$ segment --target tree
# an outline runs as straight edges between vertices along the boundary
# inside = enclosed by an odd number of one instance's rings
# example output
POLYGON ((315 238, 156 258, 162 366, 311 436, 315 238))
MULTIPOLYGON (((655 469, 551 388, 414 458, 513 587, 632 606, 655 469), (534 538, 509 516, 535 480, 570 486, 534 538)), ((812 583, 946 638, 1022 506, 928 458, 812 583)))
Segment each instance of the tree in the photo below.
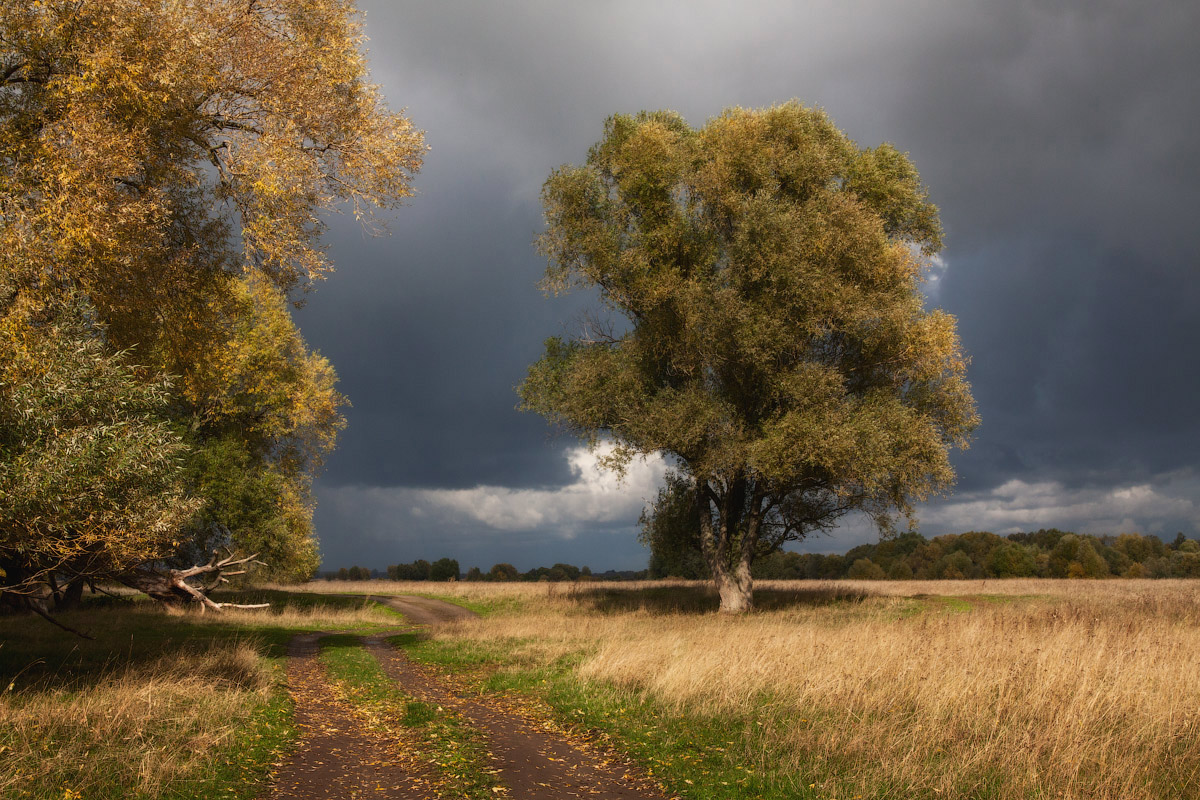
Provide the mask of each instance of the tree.
POLYGON ((955 550, 942 558, 935 567, 938 577, 946 579, 952 579, 956 580, 975 577, 973 574, 975 566, 970 557, 964 552, 960 550, 955 550))
POLYGON ((113 336, 173 348, 183 317, 176 294, 190 311, 192 289, 212 295, 208 279, 230 265, 230 233, 237 229, 242 264, 286 289, 309 282, 329 271, 330 264, 319 243, 322 211, 344 201, 363 214, 373 205, 394 206, 410 193, 409 180, 424 152, 422 137, 404 116, 386 111, 377 88, 367 82, 360 26, 351 3, 326 0, 215 0, 205 3, 170 0, 154 4, 128 0, 48 0, 38 3, 6 4, 0 12, 0 157, 6 165, 5 258, 10 269, 55 256, 54 273, 75 279, 113 326, 113 336), (146 305, 152 299, 161 303, 162 317, 156 320, 146 305))
POLYGON ((435 581, 442 581, 457 580, 460 573, 460 566, 457 560, 445 557, 433 562, 430 566, 429 575, 429 579, 435 581))
POLYGON ((279 580, 307 580, 320 563, 312 528, 311 481, 345 423, 339 409, 345 400, 336 389, 336 376, 327 360, 309 350, 296 328, 281 293, 264 281, 251 278, 238 281, 231 292, 236 311, 229 323, 224 345, 198 355, 183 394, 192 409, 191 487, 207 501, 203 513, 193 520, 183 538, 194 551, 181 554, 185 561, 223 546, 259 554, 270 566, 270 577, 279 580))
POLYGON ((519 390, 523 408, 538 411, 594 445, 607 437, 616 444, 607 465, 619 469, 637 454, 667 453, 691 488, 705 558, 720 594, 722 611, 739 612, 752 607, 751 563, 765 538, 791 541, 830 527, 851 510, 869 513, 883 532, 891 532, 896 514, 911 517, 914 503, 951 486, 950 447, 965 446, 977 419, 952 316, 924 309, 920 283, 929 258, 942 244, 937 214, 907 157, 889 145, 860 150, 821 112, 793 103, 757 111, 730 109, 695 131, 671 111, 612 116, 584 165, 554 169, 541 194, 548 224, 538 243, 549 263, 543 288, 555 292, 581 286, 597 290, 603 309, 575 339, 552 338, 519 390))
POLYGON ((1186 539, 1175 546, 1175 552, 1171 554, 1170 559, 1172 572, 1175 577, 1192 578, 1200 577, 1200 541, 1186 539))
MULTIPOLYGON (((374 229, 372 207, 392 208, 404 201, 425 149, 422 136, 404 115, 389 111, 367 75, 360 23, 351 2, 340 0, 163 0, 48 0, 0 5, 0 272, 17 302, 48 303, 69 295, 84 298, 96 323, 86 332, 99 342, 84 349, 99 362, 132 349, 139 365, 131 377, 150 387, 169 385, 168 420, 186 445, 185 493, 199 500, 203 510, 152 549, 123 548, 114 532, 112 564, 137 556, 181 561, 220 544, 265 551, 277 578, 307 577, 316 565, 310 482, 342 424, 332 369, 299 338, 286 307, 291 293, 306 290, 332 268, 321 243, 323 213, 345 207, 374 229)), ((132 504, 124 510, 130 540, 146 540, 132 504)), ((137 584, 144 571, 125 575, 137 584)))
POLYGON ((48 584, 58 606, 78 597, 86 580, 120 573, 137 564, 159 557, 176 545, 181 526, 198 508, 199 502, 185 495, 184 442, 165 417, 169 385, 140 381, 127 353, 108 353, 94 329, 90 305, 78 296, 58 297, 53 303, 35 303, 28 297, 6 297, 0 280, 0 391, 0 591, 23 597, 39 596, 48 584))
POLYGON ((847 574, 847 578, 854 580, 884 580, 887 576, 883 569, 877 564, 871 560, 866 558, 855 559, 847 574))
POLYGON ((388 578, 395 580, 422 581, 430 580, 433 567, 429 562, 423 559, 419 559, 409 564, 399 564, 387 567, 388 578))
POLYGON ((989 555, 987 564, 989 569, 994 576, 999 578, 1018 577, 1028 577, 1034 575, 1036 570, 1035 554, 1025 547, 1013 541, 1008 541, 994 548, 989 555))
POLYGON ((512 565, 507 563, 497 563, 492 566, 488 573, 488 580, 497 581, 514 581, 520 579, 520 574, 516 568, 512 565))

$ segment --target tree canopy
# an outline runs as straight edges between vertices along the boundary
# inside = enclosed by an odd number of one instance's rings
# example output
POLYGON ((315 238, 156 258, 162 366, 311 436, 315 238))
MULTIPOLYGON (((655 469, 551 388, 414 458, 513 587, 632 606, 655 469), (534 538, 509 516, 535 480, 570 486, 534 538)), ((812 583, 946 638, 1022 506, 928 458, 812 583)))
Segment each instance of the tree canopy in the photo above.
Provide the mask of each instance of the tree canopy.
POLYGON ((793 102, 763 110, 730 109, 696 130, 671 111, 612 116, 584 165, 554 169, 542 190, 547 226, 538 243, 549 262, 544 287, 554 292, 582 286, 597 289, 602 307, 574 338, 553 337, 519 389, 523 404, 595 443, 608 437, 617 445, 609 464, 618 468, 634 455, 662 452, 673 458, 694 504, 705 558, 721 593, 723 611, 741 611, 751 606, 750 564, 762 548, 829 527, 851 510, 869 513, 884 531, 891 531, 896 513, 911 516, 916 502, 953 484, 949 448, 966 446, 977 417, 952 316, 924 306, 921 277, 942 242, 937 213, 907 156, 888 144, 863 150, 846 137, 824 113, 793 102))
MULTIPOLYGON (((334 373, 327 361, 308 348, 291 320, 287 304, 332 269, 321 239, 327 213, 347 210, 375 230, 373 209, 396 207, 407 197, 424 153, 423 136, 402 113, 390 112, 367 74, 360 20, 349 0, 163 0, 45 0, 0 6, 0 274, 5 279, 0 314, 20 328, 23 306, 84 304, 87 323, 70 328, 95 368, 68 365, 83 384, 117 369, 131 398, 152 387, 165 398, 151 411, 145 402, 118 403, 105 414, 129 413, 129 428, 172 438, 161 453, 182 459, 179 488, 198 503, 169 538, 113 559, 107 573, 174 553, 180 558, 218 543, 263 549, 281 577, 306 576, 316 565, 310 481, 343 424, 334 373)), ((5 559, 17 552, 6 544, 25 535, 10 527, 0 535, 5 559)), ((60 567, 67 577, 84 577, 85 563, 69 560, 60 567)), ((133 505, 127 505, 130 537, 143 536, 133 505)), ((8 427, 1 435, 12 442, 34 429, 8 427)), ((57 344, 32 353, 54 358, 57 344)))
POLYGON ((184 441, 162 417, 170 385, 139 381, 126 353, 107 353, 91 328, 86 300, 71 297, 52 305, 21 302, 0 320, 0 580, 28 594, 60 573, 95 575, 123 571, 128 565, 157 558, 178 544, 181 528, 200 505, 186 494, 183 469, 184 441))

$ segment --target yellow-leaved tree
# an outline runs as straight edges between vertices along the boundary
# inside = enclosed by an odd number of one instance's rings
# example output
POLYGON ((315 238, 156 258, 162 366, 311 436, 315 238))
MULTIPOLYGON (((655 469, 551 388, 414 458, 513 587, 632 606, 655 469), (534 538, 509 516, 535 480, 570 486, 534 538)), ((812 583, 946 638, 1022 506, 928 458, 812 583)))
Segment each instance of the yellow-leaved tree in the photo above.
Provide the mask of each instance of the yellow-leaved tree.
MULTIPOLYGON (((62 600, 85 580, 108 576, 143 584, 149 568, 219 545, 260 548, 279 577, 303 577, 317 565, 311 524, 311 479, 343 424, 333 369, 304 343, 289 316, 288 301, 332 269, 321 241, 325 213, 345 210, 375 230, 374 210, 402 204, 425 151, 423 136, 402 113, 390 111, 368 78, 360 20, 352 2, 323 0, 44 0, 0 5, 0 268, 6 353, 21 349, 13 332, 30 329, 29 307, 70 308, 73 330, 99 365, 112 360, 127 380, 165 392, 165 400, 130 411, 148 431, 167 431, 179 443, 163 450, 181 465, 168 490, 200 507, 179 521, 155 523, 174 532, 140 548, 122 550, 122 536, 148 538, 131 505, 123 523, 117 504, 105 542, 110 558, 60 559, 51 574, 22 561, 41 531, 7 518, 0 520, 0 591, 27 590, 40 575, 62 600)), ((4 462, 42 446, 11 426, 0 434, 4 462)), ((55 529, 74 536, 66 518, 55 529)))

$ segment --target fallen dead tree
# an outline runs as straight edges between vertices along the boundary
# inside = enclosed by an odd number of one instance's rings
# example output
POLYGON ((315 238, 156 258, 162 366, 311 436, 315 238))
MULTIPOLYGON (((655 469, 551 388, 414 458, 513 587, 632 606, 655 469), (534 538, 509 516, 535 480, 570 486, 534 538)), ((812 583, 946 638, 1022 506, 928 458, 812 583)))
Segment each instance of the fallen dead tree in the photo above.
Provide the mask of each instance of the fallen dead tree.
POLYGON ((247 564, 267 565, 257 559, 258 553, 238 559, 229 550, 224 558, 215 549, 209 563, 182 569, 169 568, 163 569, 143 566, 117 576, 119 582, 144 593, 157 601, 167 605, 176 605, 194 602, 200 603, 201 610, 210 609, 219 612, 226 608, 247 609, 268 607, 270 603, 252 604, 218 603, 210 599, 209 594, 221 584, 229 583, 229 577, 245 574, 247 564), (200 581, 194 585, 193 580, 200 581))

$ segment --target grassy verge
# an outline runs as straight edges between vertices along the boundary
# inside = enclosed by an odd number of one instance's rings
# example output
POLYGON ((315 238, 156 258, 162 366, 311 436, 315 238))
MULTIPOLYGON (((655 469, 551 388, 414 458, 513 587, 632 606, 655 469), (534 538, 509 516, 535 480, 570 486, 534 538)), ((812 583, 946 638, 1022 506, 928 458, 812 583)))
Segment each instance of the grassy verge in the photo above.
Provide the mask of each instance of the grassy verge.
POLYGON ((518 702, 537 701, 561 723, 607 734, 673 792, 687 798, 909 798, 1121 800, 1200 796, 1200 598, 1195 583, 1095 585, 1078 582, 1025 582, 1012 586, 990 581, 957 587, 953 595, 938 596, 920 585, 905 596, 892 586, 878 594, 794 591, 788 603, 738 619, 697 611, 696 592, 610 587, 548 599, 520 610, 439 630, 430 640, 405 642, 411 656, 457 674, 484 691, 511 693, 518 702))
POLYGON ((297 632, 331 629, 384 630, 395 626, 399 617, 389 610, 351 600, 302 596, 294 600, 279 592, 263 596, 274 604, 271 610, 220 614, 166 613, 150 602, 105 600, 94 607, 61 615, 62 621, 96 636, 94 642, 71 636, 34 617, 0 618, 0 798, 43 798, 179 798, 254 798, 268 785, 270 766, 297 738, 283 681, 283 659, 287 641, 297 632))
POLYGON ((643 766, 649 775, 673 794, 697 800, 818 798, 830 796, 802 782, 804 778, 773 766, 768 753, 759 753, 753 764, 744 757, 746 738, 761 740, 761 731, 755 731, 756 719, 744 716, 680 715, 662 706, 644 693, 630 692, 576 678, 574 670, 579 657, 564 657, 542 667, 513 662, 504 648, 490 648, 474 643, 425 640, 409 636, 400 643, 412 659, 440 667, 484 692, 503 695, 525 706, 532 698, 563 728, 599 738, 643 766))
POLYGON ((448 710, 421 701, 405 693, 384 673, 377 660, 363 648, 357 636, 347 634, 327 637, 321 640, 321 658, 341 695, 374 727, 409 743, 436 772, 441 791, 445 796, 476 800, 495 797, 493 789, 499 785, 488 766, 488 752, 480 734, 448 710))

